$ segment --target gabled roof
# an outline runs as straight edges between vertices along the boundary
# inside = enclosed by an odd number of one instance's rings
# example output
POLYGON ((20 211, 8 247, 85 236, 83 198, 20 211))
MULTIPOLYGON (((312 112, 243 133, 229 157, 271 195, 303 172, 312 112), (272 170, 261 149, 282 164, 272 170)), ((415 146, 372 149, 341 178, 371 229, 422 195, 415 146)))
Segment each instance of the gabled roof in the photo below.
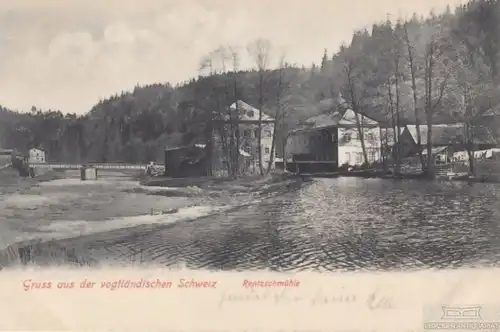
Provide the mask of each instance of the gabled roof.
POLYGON ((500 116, 500 105, 496 105, 496 106, 489 109, 484 112, 480 117, 487 117, 496 116, 500 116))
MULTIPOLYGON (((240 120, 251 121, 259 121, 259 116, 260 110, 259 110, 252 106, 240 100, 238 100, 229 107, 233 111, 238 110, 239 114, 239 118, 240 120)), ((265 121, 274 121, 274 118, 262 112, 262 120, 265 121)))
MULTIPOLYGON (((462 141, 464 137, 463 126, 454 124, 455 125, 432 125, 432 139, 433 145, 448 145, 462 141)), ((427 144, 427 137, 428 129, 427 125, 420 125, 419 127, 421 142, 422 146, 427 144)), ((407 125, 406 128, 412 137, 415 142, 417 142, 417 130, 416 125, 407 125)))
POLYGON ((173 147, 167 147, 163 150, 166 151, 175 151, 180 150, 197 148, 199 149, 203 149, 205 148, 205 144, 190 144, 188 145, 179 146, 173 147))
POLYGON ((309 118, 302 122, 305 128, 323 128, 337 126, 347 110, 342 110, 340 111, 336 111, 332 113, 328 114, 320 114, 309 118))
MULTIPOLYGON (((444 151, 449 148, 446 146, 440 146, 442 147, 437 147, 431 148, 431 154, 434 155, 440 153, 444 151)), ((422 151, 422 155, 427 155, 427 149, 423 149, 422 151)))
MULTIPOLYGON (((334 127, 351 127, 356 124, 355 113, 350 109, 341 109, 328 113, 320 114, 309 118, 304 121, 295 131, 295 132, 307 130, 311 130, 324 129, 334 127)), ((367 115, 359 114, 359 118, 363 127, 375 127, 379 125, 377 121, 366 116, 367 115)))
MULTIPOLYGON (((165 152, 177 151, 181 150, 198 149, 203 150, 206 148, 206 144, 193 144, 189 145, 175 147, 167 148, 164 149, 165 152)), ((250 157, 250 154, 241 149, 239 151, 242 156, 246 157, 250 157)))
MULTIPOLYGON (((454 124, 442 125, 432 125, 432 146, 444 146, 454 144, 459 144, 465 142, 465 137, 464 126, 461 124, 454 124)), ((474 142, 477 144, 497 144, 488 132, 488 128, 477 126, 474 129, 474 142)), ((428 130, 427 125, 419 125, 420 130, 421 142, 422 146, 427 144, 427 136, 428 130)), ((406 127, 415 142, 417 142, 417 131, 415 125, 407 125, 406 127)))

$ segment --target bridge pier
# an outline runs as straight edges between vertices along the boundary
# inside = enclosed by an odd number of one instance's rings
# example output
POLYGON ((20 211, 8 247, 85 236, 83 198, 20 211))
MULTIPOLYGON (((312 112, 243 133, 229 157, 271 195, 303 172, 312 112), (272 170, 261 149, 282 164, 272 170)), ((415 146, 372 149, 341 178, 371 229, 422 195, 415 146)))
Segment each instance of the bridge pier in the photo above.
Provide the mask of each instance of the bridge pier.
POLYGON ((80 177, 81 181, 85 181, 86 179, 86 168, 85 166, 81 166, 80 169, 80 177))
POLYGON ((89 180, 97 180, 98 176, 98 172, 97 168, 90 166, 83 165, 80 169, 80 178, 82 181, 89 180))

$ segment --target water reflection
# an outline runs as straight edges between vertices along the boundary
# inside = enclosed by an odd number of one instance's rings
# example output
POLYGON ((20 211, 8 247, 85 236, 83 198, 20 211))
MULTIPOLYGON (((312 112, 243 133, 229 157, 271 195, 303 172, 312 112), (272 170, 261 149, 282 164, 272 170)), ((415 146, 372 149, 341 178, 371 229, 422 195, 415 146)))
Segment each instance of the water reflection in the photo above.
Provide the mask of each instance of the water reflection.
POLYGON ((225 270, 264 268, 281 271, 313 269, 322 271, 345 270, 405 269, 434 267, 439 268, 475 265, 496 264, 500 253, 499 238, 499 199, 500 186, 487 184, 448 183, 345 178, 318 180, 298 190, 288 190, 284 194, 251 206, 247 206, 217 215, 146 231, 128 237, 108 235, 99 239, 85 237, 64 241, 64 245, 93 249, 85 251, 96 260, 113 260, 130 261, 132 255, 141 254, 141 261, 172 265, 181 263, 194 268, 209 268, 225 270))

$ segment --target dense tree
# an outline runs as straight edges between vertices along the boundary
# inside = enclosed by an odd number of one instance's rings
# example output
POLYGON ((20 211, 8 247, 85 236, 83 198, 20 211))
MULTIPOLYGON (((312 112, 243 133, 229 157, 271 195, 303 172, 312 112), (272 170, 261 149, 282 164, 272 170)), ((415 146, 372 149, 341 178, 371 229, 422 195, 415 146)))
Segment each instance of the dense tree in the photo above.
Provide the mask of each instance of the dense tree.
POLYGON ((274 138, 276 151, 281 155, 285 133, 302 120, 325 110, 320 107, 325 99, 335 99, 340 93, 349 108, 381 121, 396 131, 406 123, 415 123, 420 126, 427 126, 428 161, 421 156, 421 162, 432 169, 432 124, 454 121, 462 122, 469 138, 464 144, 473 150, 474 120, 487 110, 500 104, 498 98, 500 42, 500 3, 496 0, 474 0, 453 10, 449 8, 441 14, 431 14, 425 19, 414 15, 411 19, 394 23, 389 20, 374 24, 370 32, 364 30, 354 33, 350 44, 341 46, 337 52, 329 56, 326 50, 317 63, 308 68, 281 63, 274 71, 268 62, 270 48, 265 40, 255 41, 249 49, 254 58, 256 69, 245 71, 238 70, 233 52, 227 47, 221 46, 200 60, 200 77, 174 87, 167 84, 156 84, 136 88, 131 92, 124 92, 100 101, 84 116, 64 115, 59 111, 50 110, 43 111, 36 107, 23 114, 0 108, 0 146, 24 151, 31 147, 47 148, 49 158, 61 161, 111 161, 146 162, 152 159, 161 160, 164 147, 200 142, 212 144, 210 132, 215 130, 212 120, 238 98, 269 113, 281 121, 274 138))

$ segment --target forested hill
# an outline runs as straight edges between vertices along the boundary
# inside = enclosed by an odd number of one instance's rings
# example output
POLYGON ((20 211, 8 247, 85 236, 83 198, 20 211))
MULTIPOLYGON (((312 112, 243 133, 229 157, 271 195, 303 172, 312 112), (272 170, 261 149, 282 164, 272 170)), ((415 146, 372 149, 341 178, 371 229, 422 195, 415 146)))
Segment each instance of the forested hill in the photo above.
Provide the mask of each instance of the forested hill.
MULTIPOLYGON (((259 105, 259 93, 257 88, 259 72, 254 71, 242 71, 235 73, 216 74, 198 78, 175 88, 167 84, 155 84, 136 88, 131 92, 125 92, 98 102, 85 116, 65 115, 58 111, 43 111, 33 107, 30 112, 20 114, 4 109, 0 109, 0 145, 25 151, 34 145, 46 149, 51 159, 67 161, 119 161, 136 162, 163 158, 163 149, 167 146, 173 146, 204 140, 203 130, 205 123, 207 110, 215 111, 231 104, 237 98, 255 106, 259 105), (236 80, 236 92, 234 87, 236 80)), ((287 110, 286 122, 291 126, 298 121, 319 112, 323 104, 316 102, 323 98, 316 87, 315 70, 288 67, 283 69, 283 75, 287 80, 282 102, 287 110)), ((265 112, 274 115, 276 107, 276 95, 275 86, 280 74, 278 70, 266 70, 262 96, 265 112)))
MULTIPOLYGON (((499 104, 498 77, 500 53, 500 7, 498 1, 481 0, 425 18, 412 17, 409 21, 378 22, 369 30, 356 31, 350 44, 342 46, 335 54, 318 55, 318 65, 299 68, 284 63, 280 69, 244 71, 218 70, 211 65, 223 58, 230 62, 222 47, 204 58, 205 67, 210 63, 210 73, 175 87, 165 84, 155 84, 136 88, 99 102, 85 116, 65 115, 58 111, 41 111, 34 106, 30 112, 22 114, 0 108, 0 146, 24 151, 37 145, 48 150, 49 158, 61 161, 118 161, 135 162, 161 158, 164 147, 204 140, 207 114, 221 110, 238 98, 256 107, 261 105, 268 114, 274 115, 278 106, 287 113, 281 131, 291 128, 303 119, 321 112, 330 112, 337 106, 340 93, 347 106, 393 125, 399 118, 399 123, 414 122, 418 118, 422 124, 428 114, 436 122, 463 121, 499 104), (262 76, 262 89, 258 88, 262 76)), ((271 56, 280 57, 268 47, 271 56)))

